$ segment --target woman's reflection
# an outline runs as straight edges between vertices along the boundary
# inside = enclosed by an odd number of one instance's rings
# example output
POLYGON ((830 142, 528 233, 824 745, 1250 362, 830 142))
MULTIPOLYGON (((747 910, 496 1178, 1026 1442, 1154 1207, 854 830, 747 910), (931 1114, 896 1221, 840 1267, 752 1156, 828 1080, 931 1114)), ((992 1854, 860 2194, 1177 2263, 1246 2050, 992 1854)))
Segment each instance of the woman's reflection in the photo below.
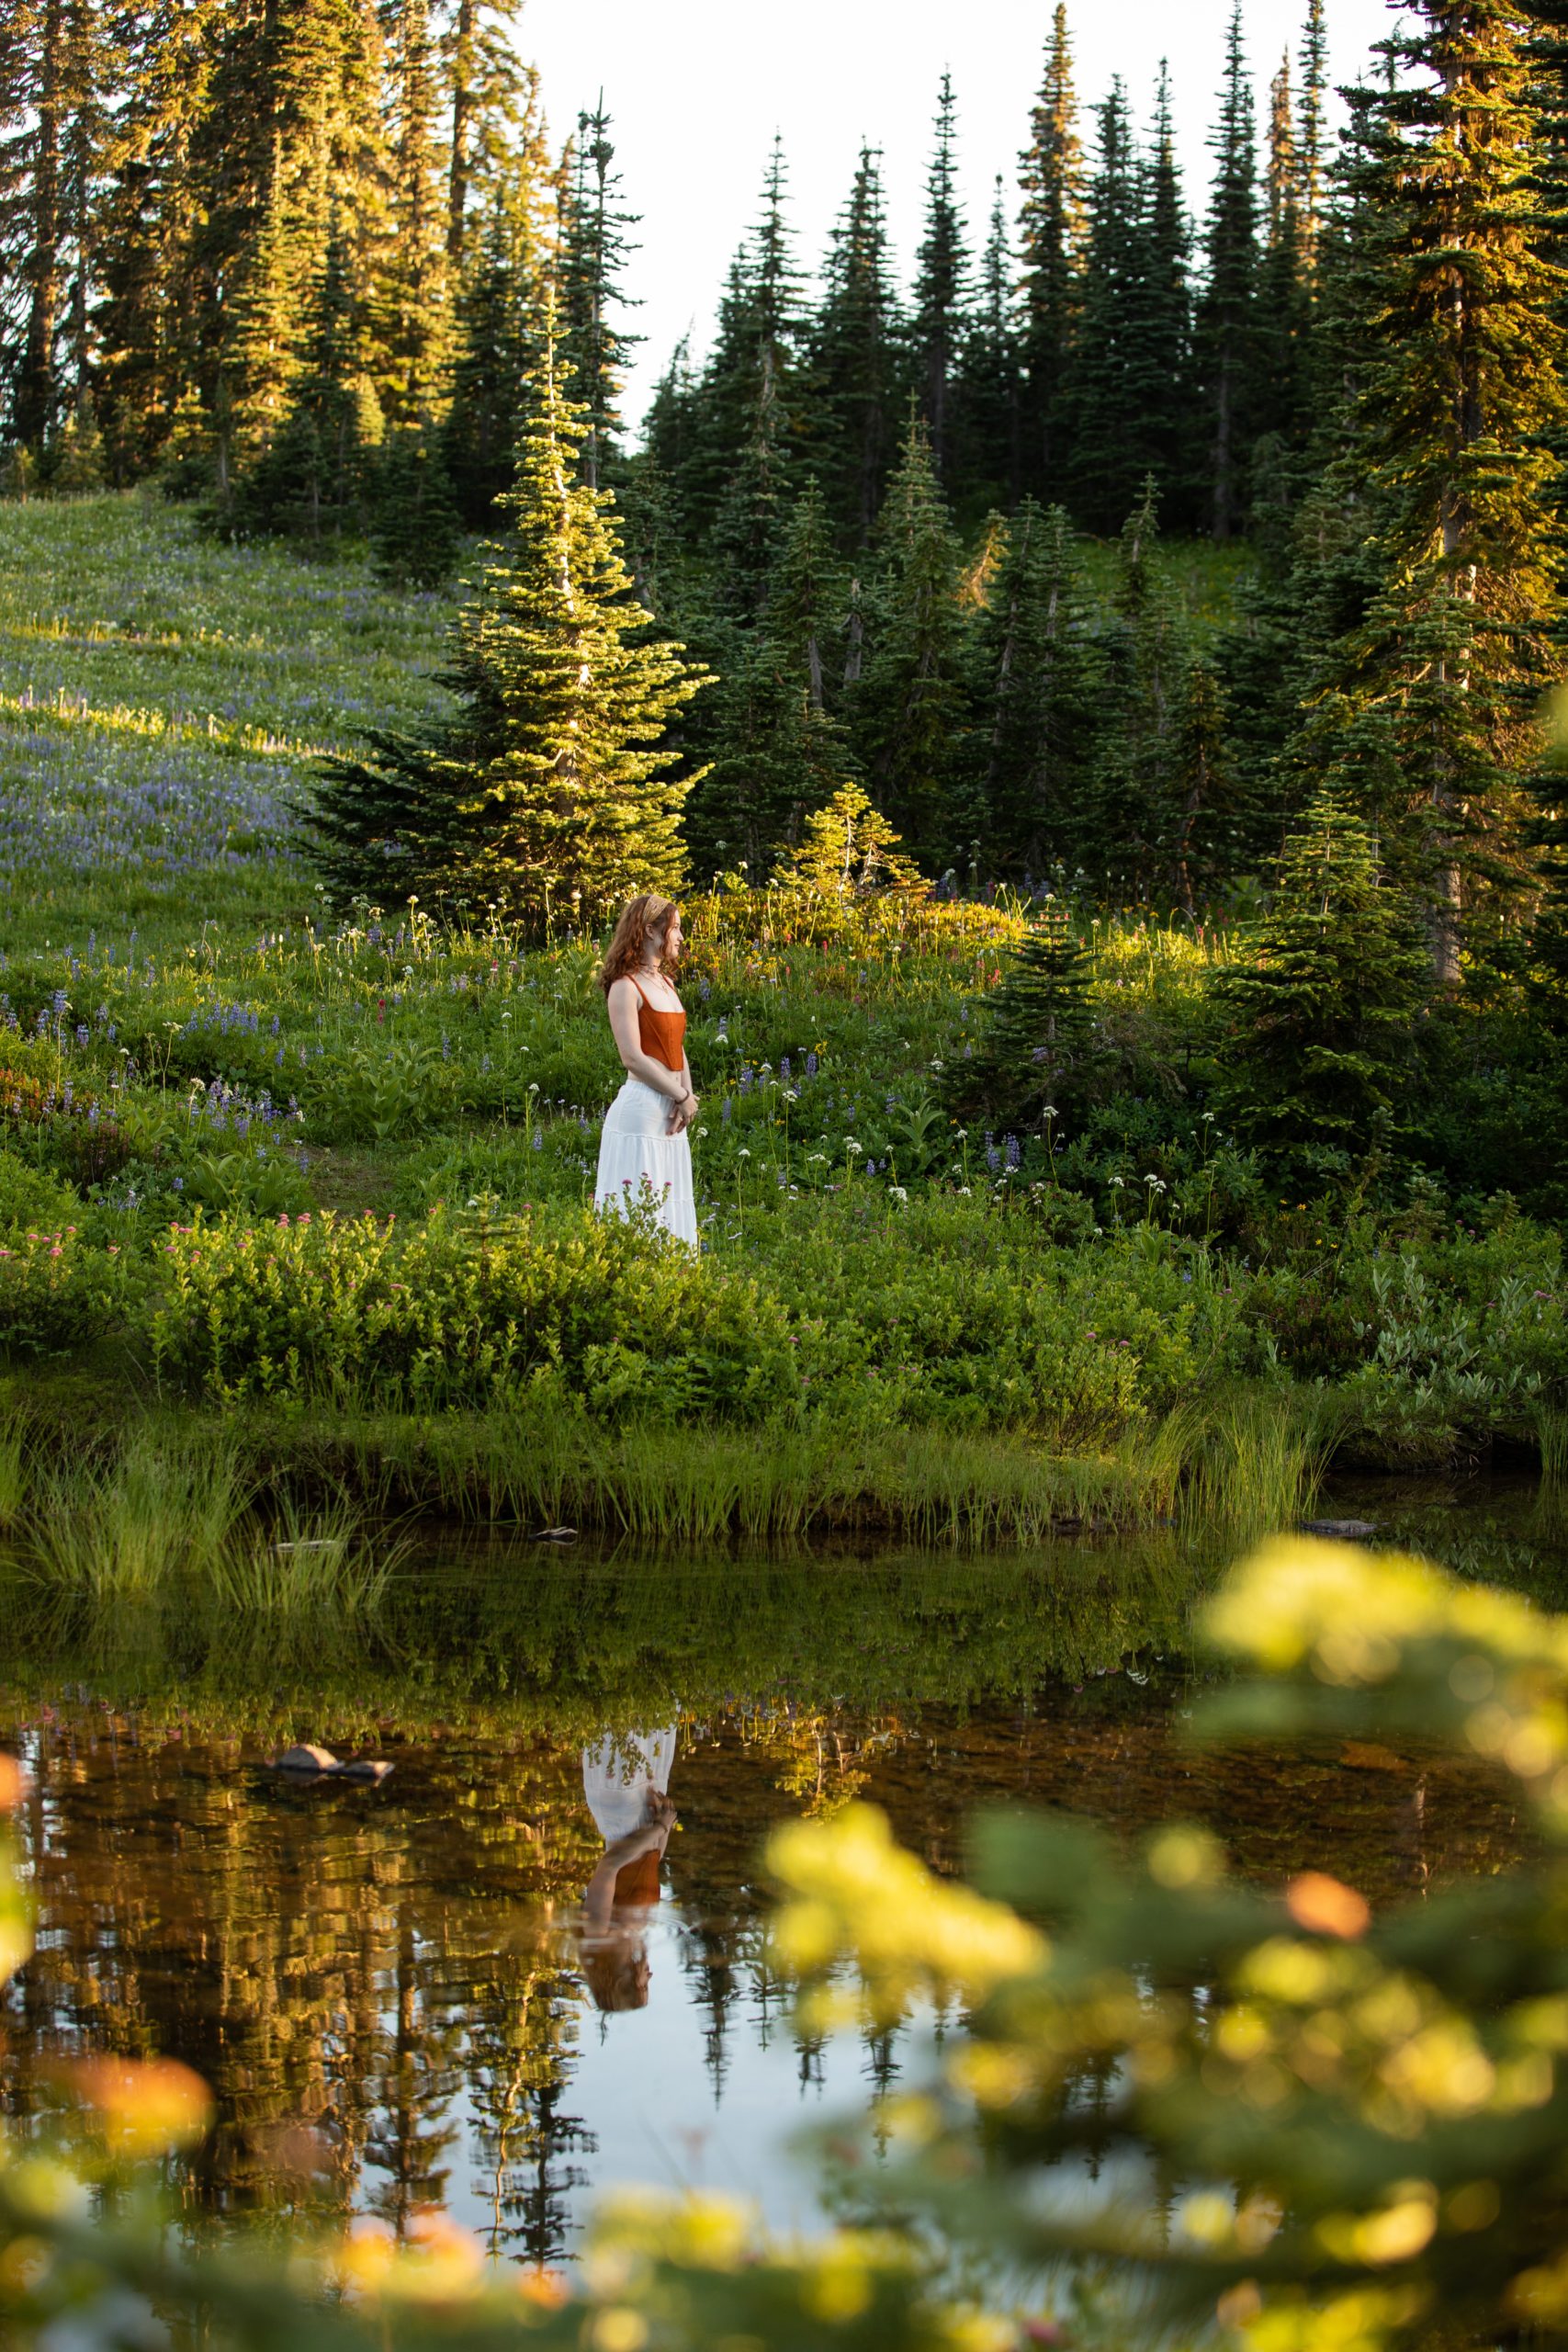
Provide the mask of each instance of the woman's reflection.
POLYGON ((660 1897, 660 1867, 677 1815, 667 1792, 675 1751, 675 1724, 649 1733, 608 1734, 582 1756, 584 1795, 606 1849, 584 1893, 581 1942, 584 1979, 597 2007, 605 2013, 646 2007, 650 1975, 646 1931, 660 1897))

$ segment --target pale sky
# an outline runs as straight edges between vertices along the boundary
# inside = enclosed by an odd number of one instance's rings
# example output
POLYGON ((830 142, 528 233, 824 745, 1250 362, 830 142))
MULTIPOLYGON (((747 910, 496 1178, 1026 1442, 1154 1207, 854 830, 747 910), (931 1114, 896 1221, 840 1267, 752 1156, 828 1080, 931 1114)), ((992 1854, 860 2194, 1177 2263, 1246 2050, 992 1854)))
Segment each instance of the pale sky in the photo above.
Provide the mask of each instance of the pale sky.
MULTIPOLYGON (((849 187, 863 138, 882 148, 889 226, 898 266, 907 277, 917 246, 939 76, 950 68, 957 99, 961 186, 976 248, 983 243, 996 173, 1006 175, 1010 209, 1017 210, 1017 164, 1039 79, 1051 0, 526 0, 518 45, 540 68, 551 136, 558 144, 603 89, 628 207, 642 217, 627 283, 642 306, 628 322, 646 340, 637 352, 625 412, 634 426, 682 334, 692 330, 694 353, 705 347, 728 261, 759 210, 762 174, 775 129, 783 134, 799 258, 814 270, 849 187)), ((1085 109, 1122 74, 1138 122, 1147 121, 1159 58, 1168 58, 1188 206, 1201 215, 1211 167, 1204 139, 1216 113, 1229 0, 1068 0, 1078 94, 1085 109)), ((1269 85, 1287 44, 1295 61, 1304 0, 1244 0, 1244 20, 1261 138, 1269 85)), ((1397 19, 1389 0, 1326 0, 1333 81, 1359 80, 1370 48, 1397 19)))

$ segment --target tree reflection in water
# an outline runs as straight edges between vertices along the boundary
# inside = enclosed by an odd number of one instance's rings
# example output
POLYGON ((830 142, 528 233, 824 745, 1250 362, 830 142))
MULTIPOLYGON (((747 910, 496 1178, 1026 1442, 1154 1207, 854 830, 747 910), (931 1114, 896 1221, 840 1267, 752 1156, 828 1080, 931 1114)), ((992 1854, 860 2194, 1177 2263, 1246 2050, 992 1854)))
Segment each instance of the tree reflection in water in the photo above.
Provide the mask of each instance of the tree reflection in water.
MULTIPOLYGON (((704 2135, 711 2178, 736 2175, 728 2117, 754 2140, 761 2084, 776 2137, 796 2120, 787 2084, 822 2081, 821 2052, 799 2036, 765 1956, 761 1839, 784 1814, 830 1810, 863 1792, 888 1811, 898 1837, 938 1871, 959 1866, 965 1815, 999 1797, 1077 1809, 1131 1832, 1176 1815, 1211 1819, 1243 1868, 1269 1879, 1329 1866, 1369 1893, 1502 1866, 1519 1850, 1512 1818, 1441 1764, 1421 1774, 1382 1751, 1189 1753, 1180 1723, 1194 1676, 1185 1628, 1202 1570, 1172 1539, 1163 1544, 1062 1550, 1032 1560, 571 1565, 474 1559, 400 1583, 373 1629, 325 1623, 235 1631, 186 1596, 138 1617, 23 1623, 0 1726, 33 1776, 22 1830, 39 1916, 37 1954, 10 1989, 0 2075, 20 2131, 48 2100, 51 2063, 85 2050, 177 2055, 212 2085, 220 2121, 175 2182, 192 2229, 243 2211, 278 2220, 370 2211, 402 2228, 420 2207, 456 2203, 505 2256, 551 2263, 569 2254, 593 2182, 682 2167, 704 2135), (379 1787, 288 1786, 265 1760, 294 1737, 391 1757, 397 1769, 379 1787), (594 1819, 583 1762, 628 1750, 643 1731, 637 1825, 594 1819), (680 1814, 660 1808, 679 1738, 680 1814)), ((908 2028, 866 2042, 863 2079, 896 2080, 908 2028)))

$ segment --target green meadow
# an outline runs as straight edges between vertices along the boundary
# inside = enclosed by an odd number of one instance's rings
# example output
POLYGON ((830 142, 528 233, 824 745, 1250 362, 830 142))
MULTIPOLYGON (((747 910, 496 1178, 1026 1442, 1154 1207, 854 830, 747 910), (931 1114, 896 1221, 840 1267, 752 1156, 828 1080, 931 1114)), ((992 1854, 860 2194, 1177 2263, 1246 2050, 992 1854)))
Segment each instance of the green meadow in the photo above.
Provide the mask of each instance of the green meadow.
MULTIPOLYGON (((483 903, 438 922, 420 906, 333 905, 299 854, 316 756, 433 712, 450 599, 389 594, 352 555, 328 566, 202 538, 182 510, 130 494, 8 506, 0 548, 0 831, 6 842, 0 1002, 0 1325, 16 1523, 93 1524, 94 1580, 149 1574, 133 1522, 200 1454, 211 1490, 173 1551, 233 1562, 246 1516, 335 1501, 480 1521, 597 1525, 671 1537, 795 1536, 830 1526, 976 1544, 1197 1513, 1247 1529, 1302 1514, 1327 1461, 1428 1468, 1512 1448, 1559 1464, 1563 1362, 1559 1240, 1502 1193, 1449 1201, 1433 1186, 1283 1198, 1208 1110, 1206 988, 1236 943, 1202 926, 1115 911, 1081 918, 1113 1081, 1082 1114, 1011 1135, 966 1126, 943 1104, 1022 928, 1018 908, 895 894, 846 913, 797 890, 699 892, 687 904, 691 1057, 704 1104, 694 1145, 704 1247, 698 1261, 590 1209, 599 1118, 619 1079, 587 938, 528 946, 483 903), (74 1500, 39 1487, 67 1430, 74 1500)), ((75 1575, 43 1546, 38 1574, 75 1575)))

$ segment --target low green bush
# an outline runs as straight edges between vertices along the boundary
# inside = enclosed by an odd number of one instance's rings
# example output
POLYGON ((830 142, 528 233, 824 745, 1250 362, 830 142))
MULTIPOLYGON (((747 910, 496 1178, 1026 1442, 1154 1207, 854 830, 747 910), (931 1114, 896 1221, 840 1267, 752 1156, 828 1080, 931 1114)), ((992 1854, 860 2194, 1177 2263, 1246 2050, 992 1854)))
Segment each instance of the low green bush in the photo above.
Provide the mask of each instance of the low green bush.
POLYGON ((161 1376, 227 1399, 336 1393, 423 1408, 480 1403, 521 1388, 576 1398, 603 1412, 634 1402, 642 1414, 761 1418, 791 1398, 795 1380, 784 1308, 748 1275, 696 1257, 650 1231, 649 1222, 541 1212, 511 1218, 453 1219, 437 1214, 420 1226, 307 1216, 265 1225, 233 1219, 174 1227, 165 1244, 165 1288, 152 1322, 153 1360, 161 1376))

